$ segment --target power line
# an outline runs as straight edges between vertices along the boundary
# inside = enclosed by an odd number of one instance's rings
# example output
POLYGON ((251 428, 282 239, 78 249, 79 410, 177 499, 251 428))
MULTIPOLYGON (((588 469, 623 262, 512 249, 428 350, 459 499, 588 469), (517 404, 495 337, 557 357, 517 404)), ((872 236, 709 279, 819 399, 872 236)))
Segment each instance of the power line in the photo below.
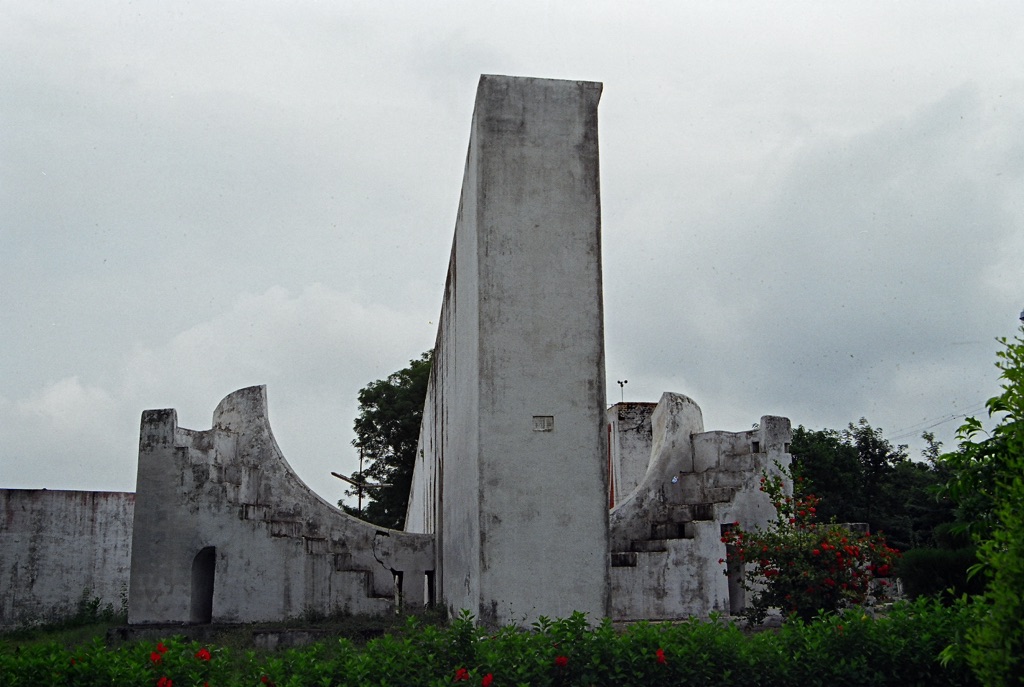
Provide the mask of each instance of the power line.
POLYGON ((899 430, 889 438, 894 441, 918 435, 923 432, 955 420, 963 419, 976 413, 986 408, 986 403, 983 402, 963 412, 951 414, 937 418, 926 419, 907 428, 899 430))

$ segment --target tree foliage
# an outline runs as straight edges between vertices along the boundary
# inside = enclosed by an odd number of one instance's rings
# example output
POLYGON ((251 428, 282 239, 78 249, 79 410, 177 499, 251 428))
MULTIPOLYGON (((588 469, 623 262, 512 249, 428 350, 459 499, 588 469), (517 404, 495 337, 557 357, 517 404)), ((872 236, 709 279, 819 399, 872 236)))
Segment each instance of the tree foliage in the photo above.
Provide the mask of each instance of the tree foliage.
MULTIPOLYGON (((344 505, 345 510, 372 523, 386 527, 399 529, 403 527, 415 462, 418 438, 431 367, 432 351, 426 351, 418 359, 410 360, 408 367, 390 374, 387 378, 370 383, 358 392, 359 414, 354 423, 356 438, 352 443, 363 455, 365 469, 350 476, 357 481, 367 481, 388 486, 370 487, 364 492, 370 497, 361 514, 357 509, 344 505)), ((357 495, 357 488, 346 491, 349 496, 357 495)))
POLYGON ((791 447, 794 474, 804 478, 805 489, 813 492, 821 498, 819 514, 826 521, 834 518, 839 522, 867 522, 873 532, 885 532, 890 543, 901 550, 935 544, 936 528, 952 519, 952 506, 950 501, 937 499, 934 492, 945 477, 934 460, 940 446, 931 435, 924 435, 928 445, 924 452, 927 463, 909 460, 906 445, 894 445, 884 437, 882 428, 873 428, 864 417, 855 424, 851 422, 845 430, 810 430, 800 425, 794 432, 791 447))
POLYGON ((986 436, 978 419, 968 418, 959 431, 959 450, 941 457, 951 471, 947 492, 957 503, 959 516, 967 525, 978 546, 979 569, 987 578, 986 590, 980 601, 981 609, 978 623, 968 631, 966 652, 969 662, 982 683, 988 687, 1024 684, 1024 337, 1024 326, 1013 340, 999 339, 1004 350, 997 352, 1002 393, 986 402, 990 417, 998 417, 996 427, 986 436))

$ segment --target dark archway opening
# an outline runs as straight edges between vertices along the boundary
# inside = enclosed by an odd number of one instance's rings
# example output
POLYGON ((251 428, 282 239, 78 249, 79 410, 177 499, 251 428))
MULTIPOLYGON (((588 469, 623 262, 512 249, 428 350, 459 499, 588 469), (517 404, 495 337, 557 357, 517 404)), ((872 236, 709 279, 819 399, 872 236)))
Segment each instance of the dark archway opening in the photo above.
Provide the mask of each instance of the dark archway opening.
POLYGON ((205 547, 197 553, 192 563, 191 580, 191 600, 190 623, 207 624, 212 622, 213 598, 216 561, 216 547, 205 547))

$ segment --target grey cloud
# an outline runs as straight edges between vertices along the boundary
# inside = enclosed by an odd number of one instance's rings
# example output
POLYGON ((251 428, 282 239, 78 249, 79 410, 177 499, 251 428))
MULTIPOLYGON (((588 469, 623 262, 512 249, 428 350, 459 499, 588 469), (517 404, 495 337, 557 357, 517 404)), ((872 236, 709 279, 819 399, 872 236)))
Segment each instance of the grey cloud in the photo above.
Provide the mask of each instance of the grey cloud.
POLYGON ((433 342, 463 170, 474 90, 481 71, 600 80, 604 252, 609 378, 630 380, 625 397, 653 399, 665 388, 691 394, 704 407, 709 428, 740 429, 770 411, 812 426, 837 426, 863 415, 893 431, 967 407, 994 392, 993 336, 1011 332, 1019 307, 1024 235, 1019 188, 1024 164, 1016 7, 941 7, 911 2, 894 8, 648 4, 642 13, 618 3, 594 3, 587 12, 543 1, 508 5, 395 3, 386 7, 343 3, 181 3, 171 6, 14 2, 0 10, 0 424, 0 485, 100 487, 78 475, 112 475, 106 488, 129 488, 139 414, 144 407, 178 406, 185 424, 202 429, 219 398, 243 384, 269 383, 272 420, 287 454, 310 482, 353 455, 347 444, 357 388, 402 366, 433 342), (63 398, 66 417, 27 412, 63 398), (72 440, 58 426, 106 426, 72 440))
MULTIPOLYGON (((636 369, 656 376, 682 375, 692 393, 741 410, 755 419, 760 412, 779 412, 810 426, 846 424, 863 414, 891 429, 958 408, 973 407, 994 390, 964 380, 989 378, 995 336, 1008 333, 1014 303, 993 293, 984 276, 1024 220, 1015 199, 1020 178, 991 175, 992 168, 1012 168, 1012 147, 985 145, 1007 121, 986 121, 985 105, 973 88, 961 88, 912 115, 851 136, 820 136, 778 159, 785 165, 758 179, 760 185, 732 206, 718 208, 713 216, 665 221, 686 238, 668 246, 644 275, 645 296, 629 298, 629 313, 651 336, 629 356, 636 369), (968 348, 952 345, 966 337, 981 342, 968 348), (658 373, 656 361, 672 367, 658 373)), ((615 338, 621 298, 611 292, 609 339, 615 338)))

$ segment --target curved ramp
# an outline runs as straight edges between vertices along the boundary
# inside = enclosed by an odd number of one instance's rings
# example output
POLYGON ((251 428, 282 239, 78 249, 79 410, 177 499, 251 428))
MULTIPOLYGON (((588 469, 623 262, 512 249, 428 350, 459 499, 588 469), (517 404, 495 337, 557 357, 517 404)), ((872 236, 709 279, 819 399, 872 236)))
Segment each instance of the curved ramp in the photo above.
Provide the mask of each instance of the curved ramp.
POLYGON ((217 406, 210 430, 197 431, 179 427, 174 409, 144 411, 142 415, 129 599, 130 624, 274 621, 304 615, 320 615, 338 612, 384 613, 394 610, 395 604, 422 605, 426 594, 423 581, 434 565, 434 537, 379 528, 348 515, 310 490, 288 465, 275 440, 268 419, 265 386, 254 386, 231 393, 217 406))

